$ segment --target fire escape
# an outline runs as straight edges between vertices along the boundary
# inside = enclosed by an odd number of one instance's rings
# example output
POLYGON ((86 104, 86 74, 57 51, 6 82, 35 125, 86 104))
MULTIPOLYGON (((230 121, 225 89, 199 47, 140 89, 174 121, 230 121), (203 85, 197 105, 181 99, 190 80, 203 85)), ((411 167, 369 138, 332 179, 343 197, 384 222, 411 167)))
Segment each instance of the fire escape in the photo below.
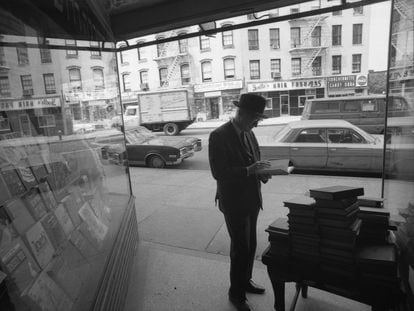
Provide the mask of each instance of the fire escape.
MULTIPOLYGON (((157 57, 153 59, 157 62, 159 70, 166 68, 167 72, 163 81, 162 80, 161 88, 166 88, 177 87, 181 86, 181 82, 180 67, 183 63, 189 63, 189 56, 188 51, 187 39, 181 40, 158 44, 157 49, 157 57)), ((163 38, 174 36, 174 32, 163 33, 162 39, 163 38)), ((160 74, 160 79, 162 78, 160 74)))
POLYGON ((292 78, 305 78, 321 76, 323 75, 323 64, 327 48, 329 44, 330 35, 329 30, 325 22, 326 16, 321 15, 315 17, 295 19, 289 21, 291 26, 291 31, 297 31, 298 35, 294 40, 291 36, 291 49, 289 50, 292 58, 300 58, 300 70, 297 72, 292 71, 292 78), (305 33, 303 37, 301 35, 305 33))

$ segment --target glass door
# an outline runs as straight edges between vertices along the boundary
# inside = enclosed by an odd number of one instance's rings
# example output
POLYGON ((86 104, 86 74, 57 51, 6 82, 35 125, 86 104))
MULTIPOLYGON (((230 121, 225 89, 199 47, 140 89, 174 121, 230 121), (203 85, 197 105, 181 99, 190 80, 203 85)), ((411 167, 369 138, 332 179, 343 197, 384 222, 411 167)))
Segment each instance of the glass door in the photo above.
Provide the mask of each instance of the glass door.
POLYGON ((281 116, 289 115, 290 114, 289 103, 289 95, 280 95, 281 103, 281 116))

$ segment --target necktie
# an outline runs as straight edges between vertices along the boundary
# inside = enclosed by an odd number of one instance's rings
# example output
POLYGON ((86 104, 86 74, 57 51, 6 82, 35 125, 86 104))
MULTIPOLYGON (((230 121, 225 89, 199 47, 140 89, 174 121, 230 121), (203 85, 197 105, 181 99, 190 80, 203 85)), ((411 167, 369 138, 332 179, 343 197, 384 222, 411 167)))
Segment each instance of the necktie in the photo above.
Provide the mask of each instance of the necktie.
POLYGON ((244 148, 250 157, 252 157, 252 149, 249 140, 247 132, 243 131, 241 133, 241 140, 244 148))

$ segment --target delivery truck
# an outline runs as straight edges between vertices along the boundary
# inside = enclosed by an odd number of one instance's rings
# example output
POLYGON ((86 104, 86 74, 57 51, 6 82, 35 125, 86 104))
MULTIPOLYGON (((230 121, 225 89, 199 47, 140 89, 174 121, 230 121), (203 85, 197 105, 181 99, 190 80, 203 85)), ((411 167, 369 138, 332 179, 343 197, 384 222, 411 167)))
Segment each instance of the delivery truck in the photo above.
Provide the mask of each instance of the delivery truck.
POLYGON ((134 126, 140 125, 145 127, 152 131, 163 131, 167 135, 176 135, 195 121, 194 93, 191 88, 178 89, 143 93, 138 95, 137 105, 129 105, 126 107, 123 115, 125 128, 130 128, 134 126))

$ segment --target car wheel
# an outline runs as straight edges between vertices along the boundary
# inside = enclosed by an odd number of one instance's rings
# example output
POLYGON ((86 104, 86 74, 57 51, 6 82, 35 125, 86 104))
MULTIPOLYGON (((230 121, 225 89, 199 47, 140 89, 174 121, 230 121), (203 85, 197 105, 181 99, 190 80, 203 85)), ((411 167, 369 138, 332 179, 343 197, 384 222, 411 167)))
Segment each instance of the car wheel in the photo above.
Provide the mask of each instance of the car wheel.
POLYGON ((164 160, 159 156, 157 155, 152 155, 147 161, 147 165, 152 168, 164 168, 166 164, 164 160))
POLYGON ((168 123, 164 125, 163 129, 165 134, 170 136, 177 135, 179 132, 179 128, 177 124, 173 123, 168 123))

